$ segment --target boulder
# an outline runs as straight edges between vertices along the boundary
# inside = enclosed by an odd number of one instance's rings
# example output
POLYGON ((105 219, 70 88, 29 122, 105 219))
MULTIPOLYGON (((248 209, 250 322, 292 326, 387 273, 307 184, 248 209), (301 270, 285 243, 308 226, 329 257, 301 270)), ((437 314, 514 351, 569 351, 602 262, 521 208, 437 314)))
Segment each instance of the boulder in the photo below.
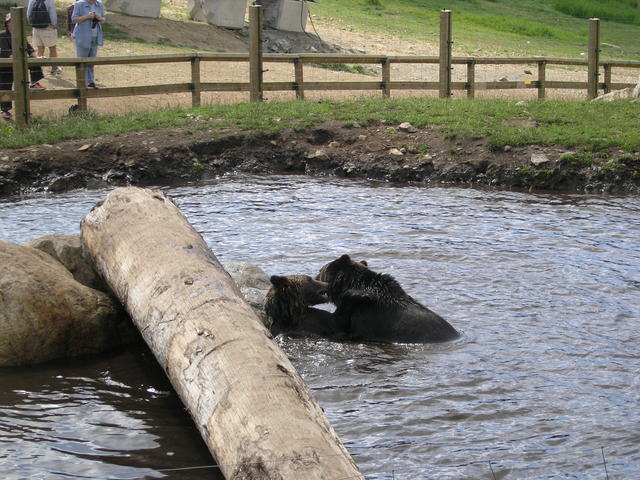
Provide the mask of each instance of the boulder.
POLYGON ((244 27, 244 22, 247 0, 188 0, 187 7, 191 18, 196 21, 205 22, 212 25, 229 28, 240 29, 244 27))
POLYGON ((35 248, 0 241, 0 263, 3 267, 0 271, 0 366, 12 366, 33 364, 55 359, 102 352, 131 341, 133 337, 131 323, 119 305, 107 294, 83 285, 75 280, 72 274, 59 262, 49 255, 35 248))
POLYGON ((262 269, 248 262, 229 262, 222 265, 231 276, 240 289, 243 296, 253 309, 261 320, 266 324, 268 318, 265 312, 264 307, 266 295, 271 285, 269 277, 262 269))
POLYGON ((108 11, 120 13, 131 16, 155 18, 159 18, 161 9, 161 0, 106 0, 105 5, 108 11))
POLYGON ((615 90, 609 93, 599 96, 591 101, 611 101, 621 99, 636 98, 640 98, 640 76, 638 82, 636 86, 618 90, 615 90))
POLYGON ((108 287, 96 273, 93 268, 83 256, 81 242, 79 236, 65 235, 48 235, 28 242, 26 245, 42 251, 48 254, 63 265, 73 276, 75 280, 85 286, 105 292, 110 293, 108 287))

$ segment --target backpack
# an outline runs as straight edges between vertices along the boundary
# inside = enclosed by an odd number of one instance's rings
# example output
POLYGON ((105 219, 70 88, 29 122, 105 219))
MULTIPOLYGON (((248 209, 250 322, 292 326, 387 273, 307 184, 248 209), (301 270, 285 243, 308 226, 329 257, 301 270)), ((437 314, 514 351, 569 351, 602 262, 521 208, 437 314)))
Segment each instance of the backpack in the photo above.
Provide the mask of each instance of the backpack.
POLYGON ((28 19, 29 24, 34 28, 46 28, 51 24, 50 19, 49 13, 45 4, 45 0, 36 0, 29 14, 28 19))

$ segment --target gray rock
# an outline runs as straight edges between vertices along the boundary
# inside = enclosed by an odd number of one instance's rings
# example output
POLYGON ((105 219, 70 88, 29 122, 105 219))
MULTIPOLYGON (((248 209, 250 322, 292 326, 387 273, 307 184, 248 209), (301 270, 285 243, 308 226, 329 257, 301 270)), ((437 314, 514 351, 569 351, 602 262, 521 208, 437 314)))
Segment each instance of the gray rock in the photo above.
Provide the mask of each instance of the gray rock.
POLYGON ((262 269, 248 262, 243 261, 239 262, 229 262, 222 265, 231 276, 238 286, 245 299, 263 322, 268 318, 264 310, 264 305, 267 293, 271 285, 269 277, 262 269))
POLYGON ((550 162, 550 160, 547 156, 543 154, 533 153, 531 156, 530 161, 533 165, 538 166, 540 166, 550 162))
POLYGON ((73 276, 75 280, 85 286, 105 292, 110 294, 110 289, 96 273, 93 268, 83 255, 80 237, 71 235, 48 235, 32 240, 25 245, 37 249, 48 254, 63 265, 73 276))
POLYGON ((0 263, 3 267, 0 271, 0 366, 30 365, 55 359, 102 352, 131 341, 132 337, 131 323, 118 304, 107 294, 80 284, 62 264, 49 255, 37 249, 0 241, 0 263))
POLYGON ((413 126, 410 122, 402 122, 398 127, 399 130, 409 133, 415 133, 419 130, 417 128, 413 126))
POLYGON ((132 16, 155 18, 159 18, 161 10, 161 0, 106 0, 105 5, 110 12, 116 12, 132 16))

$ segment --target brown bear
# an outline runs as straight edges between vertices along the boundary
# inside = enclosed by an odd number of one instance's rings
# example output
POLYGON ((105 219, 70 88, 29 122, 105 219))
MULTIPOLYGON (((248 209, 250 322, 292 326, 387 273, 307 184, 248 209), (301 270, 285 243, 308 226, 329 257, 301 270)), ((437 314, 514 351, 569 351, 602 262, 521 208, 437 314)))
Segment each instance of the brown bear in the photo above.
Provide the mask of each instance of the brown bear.
POLYGON ((265 300, 265 311, 272 321, 271 331, 274 336, 281 333, 297 336, 319 336, 331 339, 338 339, 343 336, 345 332, 340 332, 336 327, 332 314, 327 311, 311 307, 310 306, 329 302, 326 293, 327 284, 306 275, 294 275, 280 276, 274 275, 270 277, 271 285, 265 300))
POLYGON ((390 275, 377 273, 369 268, 365 262, 355 262, 346 254, 324 266, 316 279, 328 284, 327 291, 329 298, 337 307, 333 315, 335 324, 339 330, 347 332, 348 339, 359 341, 369 341, 387 343, 428 343, 449 341, 461 336, 452 325, 435 313, 419 303, 406 293, 395 279, 390 275))

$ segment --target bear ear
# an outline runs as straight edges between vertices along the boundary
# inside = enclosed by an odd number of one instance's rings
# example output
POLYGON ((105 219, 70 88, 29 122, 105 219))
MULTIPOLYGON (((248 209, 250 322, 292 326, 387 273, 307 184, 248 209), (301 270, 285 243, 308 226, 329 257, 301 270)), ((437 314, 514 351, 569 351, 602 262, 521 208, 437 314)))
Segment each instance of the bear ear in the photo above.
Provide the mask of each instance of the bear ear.
POLYGON ((368 264, 366 260, 363 260, 359 262, 366 267, 368 267, 368 264))
POLYGON ((273 274, 270 278, 270 282, 275 286, 279 286, 285 283, 285 278, 280 276, 274 275, 273 274))
POLYGON ((344 254, 338 259, 340 263, 351 263, 351 259, 349 255, 348 254, 344 254))

